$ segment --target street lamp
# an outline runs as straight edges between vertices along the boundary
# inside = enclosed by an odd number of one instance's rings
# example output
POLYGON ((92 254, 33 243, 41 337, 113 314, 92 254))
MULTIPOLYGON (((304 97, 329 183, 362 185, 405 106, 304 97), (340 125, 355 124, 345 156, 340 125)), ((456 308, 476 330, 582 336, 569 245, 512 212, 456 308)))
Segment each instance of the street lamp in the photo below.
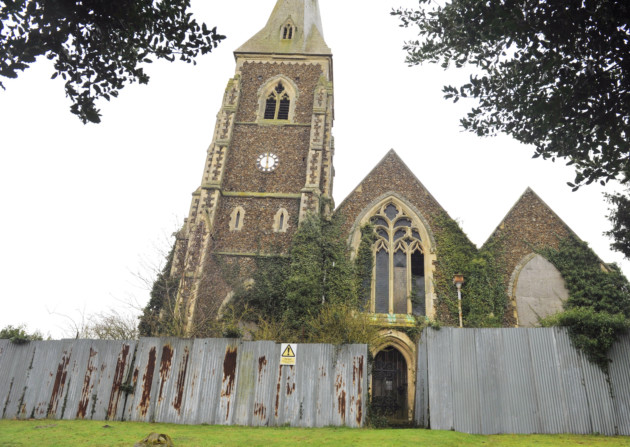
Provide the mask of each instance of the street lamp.
POLYGON ((454 276, 453 283, 456 287, 458 292, 458 299, 459 321, 459 327, 462 328, 463 326, 462 313, 461 292, 461 288, 464 282, 464 276, 461 274, 455 274, 454 276))

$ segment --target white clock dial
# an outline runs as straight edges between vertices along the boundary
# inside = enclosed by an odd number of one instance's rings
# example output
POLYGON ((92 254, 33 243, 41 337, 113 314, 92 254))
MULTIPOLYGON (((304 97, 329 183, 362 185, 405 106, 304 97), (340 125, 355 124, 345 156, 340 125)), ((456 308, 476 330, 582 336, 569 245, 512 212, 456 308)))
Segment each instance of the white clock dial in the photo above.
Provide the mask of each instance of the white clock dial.
POLYGON ((265 153, 258 156, 257 163, 257 168, 263 172, 270 172, 276 169, 278 165, 278 158, 276 154, 270 153, 265 153))

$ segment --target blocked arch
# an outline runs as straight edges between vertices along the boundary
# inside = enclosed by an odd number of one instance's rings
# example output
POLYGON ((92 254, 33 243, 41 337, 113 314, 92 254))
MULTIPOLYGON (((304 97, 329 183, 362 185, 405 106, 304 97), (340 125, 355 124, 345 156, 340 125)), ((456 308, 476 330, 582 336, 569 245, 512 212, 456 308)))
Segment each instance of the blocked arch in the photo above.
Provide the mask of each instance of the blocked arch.
MULTIPOLYGON (((378 353, 388 348, 394 348, 402 354, 407 366, 407 414, 408 420, 413 420, 413 410, 415 406, 416 371, 417 355, 415 344, 405 333, 396 330, 386 329, 380 330, 380 335, 377 340, 370 348, 373 359, 378 353)), ((372 381, 370 377, 370 395, 372 394, 372 381)))
POLYGON ((282 75, 276 75, 265 82, 259 89, 257 93, 258 97, 258 105, 257 122, 262 123, 282 124, 289 123, 293 123, 295 115, 296 105, 299 98, 299 90, 295 82, 286 76, 282 75), (266 104, 267 97, 271 94, 278 84, 278 83, 282 83, 290 98, 289 112, 287 120, 272 120, 264 118, 265 114, 266 104))
POLYGON ((535 325, 534 316, 543 318, 562 310, 562 303, 568 299, 568 293, 564 279, 556 267, 544 257, 536 253, 531 253, 524 256, 516 266, 510 278, 507 292, 514 310, 514 316, 518 327, 531 327, 535 325), (538 263, 538 268, 543 267, 546 275, 542 276, 534 275, 536 280, 532 290, 526 290, 522 276, 526 268, 531 263, 538 263), (522 294, 527 296, 518 297, 522 294))

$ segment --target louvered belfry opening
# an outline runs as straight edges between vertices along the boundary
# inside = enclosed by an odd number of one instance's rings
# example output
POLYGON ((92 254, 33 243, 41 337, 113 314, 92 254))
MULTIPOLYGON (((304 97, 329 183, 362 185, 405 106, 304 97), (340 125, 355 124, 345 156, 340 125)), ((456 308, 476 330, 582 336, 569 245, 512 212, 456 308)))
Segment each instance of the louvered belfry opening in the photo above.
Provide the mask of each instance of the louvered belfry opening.
POLYGON ((290 97, 280 81, 269 95, 266 100, 264 119, 269 120, 289 120, 290 102, 290 97))
POLYGON ((294 29, 293 31, 293 26, 289 24, 287 24, 283 29, 283 37, 281 37, 285 40, 291 40, 293 37, 294 29))
POLYGON ((412 219, 394 204, 390 203, 381 208, 372 218, 371 222, 375 228, 377 239, 373 246, 374 258, 374 276, 372 296, 374 301, 374 312, 379 313, 407 314, 411 312, 416 315, 426 315, 425 292, 424 255, 419 230, 413 226, 412 219))

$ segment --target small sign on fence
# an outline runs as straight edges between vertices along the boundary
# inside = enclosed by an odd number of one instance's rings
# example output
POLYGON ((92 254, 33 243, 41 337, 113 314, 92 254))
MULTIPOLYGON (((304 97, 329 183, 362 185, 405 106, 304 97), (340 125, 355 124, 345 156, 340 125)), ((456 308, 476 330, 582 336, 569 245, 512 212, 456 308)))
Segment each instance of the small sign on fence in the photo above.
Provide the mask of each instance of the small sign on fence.
POLYGON ((280 365, 287 365, 292 366, 296 365, 296 360, 297 344, 285 343, 281 343, 281 354, 280 365))

